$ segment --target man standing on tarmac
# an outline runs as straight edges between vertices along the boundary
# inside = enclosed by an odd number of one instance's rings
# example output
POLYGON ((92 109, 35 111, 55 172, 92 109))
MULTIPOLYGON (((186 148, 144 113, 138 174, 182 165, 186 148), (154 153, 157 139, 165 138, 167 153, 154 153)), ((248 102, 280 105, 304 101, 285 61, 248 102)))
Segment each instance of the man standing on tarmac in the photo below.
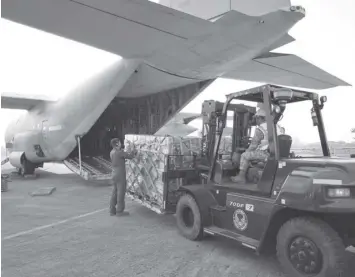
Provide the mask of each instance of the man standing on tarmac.
MULTIPOLYGON (((268 147, 269 147, 267 126, 266 121, 266 114, 264 110, 260 108, 255 115, 257 126, 256 130, 248 149, 241 155, 239 171, 239 174, 230 178, 234 182, 244 184, 242 183, 246 183, 246 175, 249 165, 250 161, 266 161, 269 156, 268 147)), ((276 123, 277 133, 280 134, 284 134, 284 129, 277 124, 276 123)))
POLYGON ((112 173, 113 189, 110 204, 110 215, 113 216, 115 215, 120 216, 130 214, 126 211, 124 211, 125 207, 126 180, 125 159, 131 159, 136 155, 135 151, 128 153, 124 151, 122 144, 118 138, 111 139, 112 150, 110 154, 112 165, 112 173), (117 204, 117 209, 115 208, 117 204))

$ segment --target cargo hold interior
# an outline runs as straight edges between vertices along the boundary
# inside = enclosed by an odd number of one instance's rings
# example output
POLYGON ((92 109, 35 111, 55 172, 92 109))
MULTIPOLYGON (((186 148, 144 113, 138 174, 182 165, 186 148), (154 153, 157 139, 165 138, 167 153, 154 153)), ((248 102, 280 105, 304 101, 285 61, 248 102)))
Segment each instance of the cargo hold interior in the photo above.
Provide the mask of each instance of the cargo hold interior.
POLYGON ((178 88, 149 95, 136 98, 129 98, 115 97, 88 132, 81 138, 80 143, 81 162, 79 165, 79 150, 78 146, 73 150, 65 162, 70 169, 79 174, 79 166, 92 175, 108 175, 111 171, 109 154, 111 150, 110 141, 113 138, 118 138, 123 141, 125 134, 138 134, 153 135, 200 92, 204 87, 206 83, 205 81, 178 88))

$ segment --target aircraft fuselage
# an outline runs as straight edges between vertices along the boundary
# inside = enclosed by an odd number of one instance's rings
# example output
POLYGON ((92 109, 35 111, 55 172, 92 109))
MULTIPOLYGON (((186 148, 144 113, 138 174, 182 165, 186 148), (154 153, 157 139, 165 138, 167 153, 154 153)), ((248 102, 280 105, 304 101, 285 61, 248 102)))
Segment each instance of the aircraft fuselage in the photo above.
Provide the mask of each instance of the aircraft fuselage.
MULTIPOLYGON (((157 70, 167 78, 174 76, 183 80, 188 84, 196 84, 200 82, 217 78, 233 68, 240 66, 256 57, 268 52, 277 46, 280 39, 285 36, 291 27, 305 15, 302 11, 277 11, 264 16, 262 20, 256 17, 254 22, 250 22, 250 17, 246 18, 246 23, 241 19, 237 26, 233 14, 219 21, 220 33, 210 34, 204 40, 199 39, 187 41, 190 45, 187 55, 191 54, 191 59, 185 59, 183 63, 176 60, 173 53, 180 50, 178 45, 166 45, 156 54, 163 58, 158 58, 152 55, 142 60, 133 60, 121 59, 103 72, 68 94, 62 99, 54 103, 44 103, 35 107, 17 121, 9 125, 5 137, 9 152, 17 152, 17 155, 13 154, 14 160, 13 165, 20 163, 19 158, 23 152, 27 160, 35 164, 52 161, 62 161, 70 154, 77 145, 77 136, 83 136, 88 132, 115 97, 120 95, 120 91, 134 74, 140 65, 145 64, 157 70), (268 31, 264 30, 264 22, 268 22, 268 31)), ((125 94, 134 99, 135 90, 126 85, 125 94)), ((173 112, 177 112, 180 108, 174 108, 173 112)), ((170 86, 173 90, 174 86, 172 82, 170 86)), ((166 118, 173 116, 173 114, 169 114, 166 118)), ((188 100, 191 101, 193 93, 188 100)))
POLYGON ((129 61, 121 59, 100 74, 79 87, 62 99, 54 103, 44 103, 31 109, 16 122, 9 125, 6 131, 5 138, 7 145, 12 145, 9 151, 12 152, 17 151, 24 152, 28 160, 34 163, 38 163, 52 161, 60 161, 66 158, 70 152, 74 149, 77 143, 76 139, 76 135, 82 135, 90 129, 97 119, 117 94, 134 71, 139 64, 135 61, 129 61), (38 146, 40 146, 43 155, 38 153, 38 146))

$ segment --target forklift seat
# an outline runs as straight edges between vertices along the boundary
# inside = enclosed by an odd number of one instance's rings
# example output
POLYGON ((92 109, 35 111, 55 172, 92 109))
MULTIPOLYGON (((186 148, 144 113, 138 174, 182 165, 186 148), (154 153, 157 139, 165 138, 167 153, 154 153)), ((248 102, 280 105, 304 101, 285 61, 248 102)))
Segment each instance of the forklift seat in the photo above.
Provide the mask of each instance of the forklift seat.
MULTIPOLYGON (((248 170, 248 179, 252 179, 256 184, 261 176, 266 164, 266 161, 254 160, 256 161, 250 161, 250 166, 248 170)), ((288 158, 290 155, 290 151, 292 142, 292 138, 288 135, 282 134, 283 135, 278 135, 279 148, 279 152, 280 158, 288 158)))
MULTIPOLYGON (((290 156, 290 152, 292 143, 292 137, 288 135, 282 134, 283 135, 278 135, 279 147, 279 152, 280 158, 287 158, 290 156)), ((250 164, 253 167, 255 167, 263 169, 265 166, 266 161, 254 160, 256 161, 251 161, 250 164)))
POLYGON ((290 154, 291 147, 292 143, 292 137, 288 135, 282 134, 283 135, 278 135, 279 148, 279 152, 280 158, 289 158, 290 154))
POLYGON ((258 168, 263 169, 265 165, 265 162, 264 161, 260 161, 256 160, 257 161, 250 161, 250 165, 253 167, 254 167, 258 168))

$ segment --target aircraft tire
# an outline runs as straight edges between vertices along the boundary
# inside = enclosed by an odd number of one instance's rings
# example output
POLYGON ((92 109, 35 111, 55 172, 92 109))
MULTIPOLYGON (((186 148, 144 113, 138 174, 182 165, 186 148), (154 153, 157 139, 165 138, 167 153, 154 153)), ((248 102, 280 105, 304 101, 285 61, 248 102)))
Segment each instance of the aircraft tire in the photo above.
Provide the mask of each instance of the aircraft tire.
POLYGON ((312 217, 297 217, 286 222, 280 229, 277 235, 277 243, 276 247, 278 259, 285 273, 291 276, 300 277, 310 276, 315 277, 340 277, 344 275, 346 260, 346 254, 345 247, 342 240, 335 230, 329 226, 326 222, 312 217))
POLYGON ((201 240, 203 236, 203 231, 201 214, 198 206, 194 198, 190 194, 186 194, 181 196, 178 202, 176 209, 176 216, 177 226, 180 233, 185 237, 193 241, 197 240, 201 240))
POLYGON ((33 175, 35 171, 36 165, 32 163, 26 159, 24 159, 22 163, 22 168, 19 169, 19 174, 22 176, 29 175, 33 175))

